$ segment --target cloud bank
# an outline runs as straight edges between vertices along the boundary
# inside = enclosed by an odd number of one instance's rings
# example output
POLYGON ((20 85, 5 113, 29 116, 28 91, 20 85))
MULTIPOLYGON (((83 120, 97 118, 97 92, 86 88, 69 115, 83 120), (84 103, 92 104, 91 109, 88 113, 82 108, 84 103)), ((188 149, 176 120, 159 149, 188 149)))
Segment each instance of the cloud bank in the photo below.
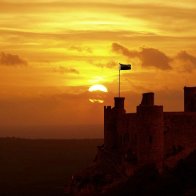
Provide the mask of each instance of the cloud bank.
POLYGON ((172 69, 170 65, 170 63, 171 59, 166 55, 162 52, 157 49, 151 48, 142 48, 140 51, 130 50, 127 48, 117 43, 113 43, 112 46, 112 50, 117 53, 121 54, 129 58, 138 58, 141 62, 142 67, 155 67, 159 69, 166 70, 172 69))
POLYGON ((27 62, 17 55, 9 54, 7 52, 7 54, 3 52, 1 52, 0 55, 0 65, 5 66, 19 66, 23 65, 21 66, 27 65, 27 62))
POLYGON ((152 67, 162 70, 171 70, 175 68, 176 66, 182 70, 186 72, 191 72, 196 69, 196 56, 192 55, 185 51, 180 51, 177 55, 173 57, 169 57, 168 55, 161 51, 155 48, 141 48, 139 51, 135 50, 130 50, 126 47, 118 43, 113 43, 112 46, 112 51, 130 59, 136 58, 140 60, 141 61, 141 65, 143 68, 152 67))

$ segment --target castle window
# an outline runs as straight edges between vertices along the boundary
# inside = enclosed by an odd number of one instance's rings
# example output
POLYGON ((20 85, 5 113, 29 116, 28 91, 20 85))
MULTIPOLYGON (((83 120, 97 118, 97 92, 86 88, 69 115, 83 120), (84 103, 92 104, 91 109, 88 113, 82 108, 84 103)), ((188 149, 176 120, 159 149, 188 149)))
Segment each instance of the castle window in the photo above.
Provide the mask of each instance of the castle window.
POLYGON ((149 143, 152 144, 152 136, 149 136, 149 143))

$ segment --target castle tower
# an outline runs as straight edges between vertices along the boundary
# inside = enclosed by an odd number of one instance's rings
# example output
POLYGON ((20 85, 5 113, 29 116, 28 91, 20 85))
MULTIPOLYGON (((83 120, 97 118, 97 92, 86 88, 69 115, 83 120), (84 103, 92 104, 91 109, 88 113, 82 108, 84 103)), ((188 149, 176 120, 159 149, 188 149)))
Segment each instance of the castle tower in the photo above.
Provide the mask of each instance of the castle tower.
POLYGON ((163 149, 164 139, 163 110, 163 106, 160 106, 154 105, 154 93, 145 93, 144 92, 143 97, 141 104, 137 107, 138 130, 137 137, 137 157, 139 166, 141 166, 151 164, 155 164, 157 168, 160 172, 162 170, 163 156, 164 147, 163 149))
POLYGON ((122 142, 122 135, 124 132, 126 128, 126 122, 125 124, 126 118, 124 106, 124 97, 115 97, 114 100, 114 106, 112 109, 111 106, 105 106, 104 109, 104 143, 105 149, 109 150, 113 150, 120 149, 122 142))
POLYGON ((196 87, 184 87, 184 111, 187 112, 196 112, 196 87))
POLYGON ((114 108, 124 111, 124 102, 125 98, 123 97, 114 97, 114 108))

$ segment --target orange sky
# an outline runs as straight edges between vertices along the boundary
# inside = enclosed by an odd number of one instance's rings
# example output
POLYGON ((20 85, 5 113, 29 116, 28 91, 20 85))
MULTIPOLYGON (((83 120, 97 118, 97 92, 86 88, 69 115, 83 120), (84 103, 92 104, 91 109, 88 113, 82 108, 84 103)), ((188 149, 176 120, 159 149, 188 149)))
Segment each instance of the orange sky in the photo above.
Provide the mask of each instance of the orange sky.
MULTIPOLYGON (((181 0, 173 2, 169 0, 123 0, 119 1, 105 0, 94 1, 86 0, 69 1, 65 0, 35 0, 31 3, 27 0, 0 0, 0 89, 0 122, 2 126, 62 125, 71 126, 103 125, 103 105, 113 105, 113 97, 117 95, 118 85, 118 62, 132 64, 132 71, 122 71, 121 83, 122 95, 126 97, 127 111, 134 111, 136 106, 140 101, 142 92, 152 91, 156 93, 156 102, 164 105, 165 110, 183 110, 183 87, 196 85, 196 27, 195 23, 196 13, 196 0, 181 0), (109 92, 103 95, 105 102, 101 104, 89 102, 89 98, 97 97, 96 93, 88 93, 88 88, 94 84, 102 84, 106 86, 109 92)), ((70 131, 53 133, 54 136, 63 137, 67 135, 72 138, 70 131)), ((35 134, 28 132, 24 134, 17 130, 13 135, 30 137, 35 134)), ((94 136, 101 136, 103 130, 99 130, 94 136)), ((82 130, 77 133, 82 136, 82 130)), ((47 137, 48 133, 41 135, 47 137)), ((78 137, 76 133, 73 137, 78 137)))

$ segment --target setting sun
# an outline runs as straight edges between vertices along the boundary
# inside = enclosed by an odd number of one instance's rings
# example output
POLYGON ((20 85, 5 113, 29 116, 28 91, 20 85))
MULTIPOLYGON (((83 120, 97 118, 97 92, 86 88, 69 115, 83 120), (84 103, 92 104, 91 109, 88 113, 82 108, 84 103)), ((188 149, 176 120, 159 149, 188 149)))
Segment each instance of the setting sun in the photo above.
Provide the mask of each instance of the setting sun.
POLYGON ((89 100, 91 103, 104 103, 105 93, 109 92, 108 91, 108 90, 104 85, 100 84, 94 84, 96 85, 92 85, 88 90, 90 93, 91 94, 89 100))
POLYGON ((92 85, 89 89, 88 88, 89 92, 100 91, 104 92, 108 92, 108 90, 104 85, 100 84, 94 84, 96 85, 92 85))

